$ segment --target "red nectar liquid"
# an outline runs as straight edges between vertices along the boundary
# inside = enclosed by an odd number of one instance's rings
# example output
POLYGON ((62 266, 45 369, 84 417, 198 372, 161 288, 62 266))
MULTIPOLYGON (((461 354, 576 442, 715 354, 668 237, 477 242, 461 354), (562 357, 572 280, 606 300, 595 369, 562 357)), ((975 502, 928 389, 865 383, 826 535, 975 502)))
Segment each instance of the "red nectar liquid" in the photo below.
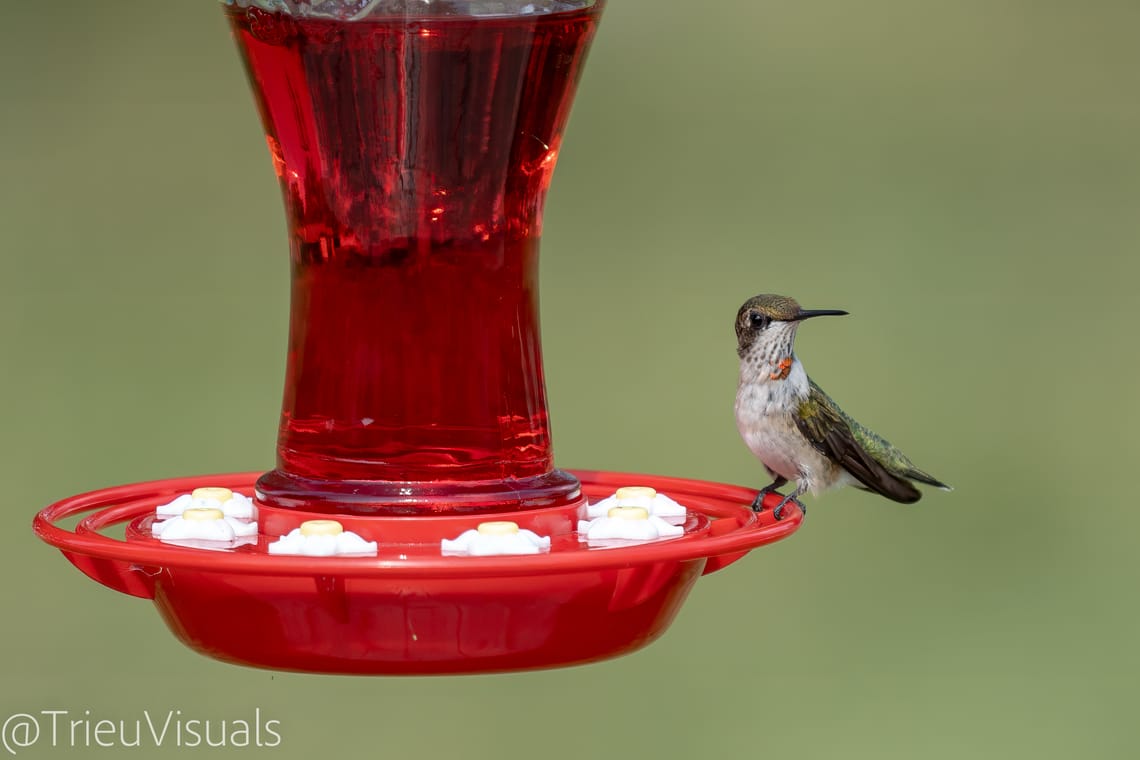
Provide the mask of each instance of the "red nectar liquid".
POLYGON ((603 5, 599 2, 576 10, 512 16, 383 16, 352 21, 307 19, 237 7, 226 10, 256 95, 272 159, 284 196, 290 232, 292 279, 291 325, 277 467, 258 482, 262 498, 281 506, 360 512, 410 512, 525 508, 563 502, 578 490, 574 478, 553 468, 538 321, 537 262, 542 207, 576 85, 603 5))

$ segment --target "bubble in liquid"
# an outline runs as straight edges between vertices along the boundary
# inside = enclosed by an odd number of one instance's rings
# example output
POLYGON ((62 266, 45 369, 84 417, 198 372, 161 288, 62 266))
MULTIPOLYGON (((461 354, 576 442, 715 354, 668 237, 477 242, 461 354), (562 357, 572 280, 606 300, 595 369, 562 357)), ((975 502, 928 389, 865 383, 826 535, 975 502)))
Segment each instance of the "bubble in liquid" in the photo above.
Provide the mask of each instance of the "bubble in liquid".
POLYGON ((269 12, 259 7, 250 7, 246 12, 249 22, 250 33, 259 41, 272 45, 281 45, 293 36, 295 32, 295 23, 289 15, 279 13, 269 12))

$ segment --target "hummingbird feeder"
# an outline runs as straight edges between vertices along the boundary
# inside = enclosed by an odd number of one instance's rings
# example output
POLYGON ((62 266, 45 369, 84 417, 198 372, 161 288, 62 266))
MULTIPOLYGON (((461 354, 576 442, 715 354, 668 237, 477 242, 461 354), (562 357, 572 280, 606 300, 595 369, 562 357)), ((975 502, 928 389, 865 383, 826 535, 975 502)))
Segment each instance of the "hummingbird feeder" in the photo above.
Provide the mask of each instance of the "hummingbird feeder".
POLYGON ((173 479, 99 490, 58 501, 35 516, 34 531, 89 577, 117 591, 152 600, 176 637, 198 652, 232 663, 294 671, 367 674, 433 674, 507 671, 591 662, 638 649, 663 634, 697 579, 797 530, 803 514, 793 507, 780 519, 750 510, 755 489, 666 477, 554 468, 538 329, 537 266, 542 209, 574 93, 605 0, 228 0, 225 10, 253 89, 288 216, 292 281, 289 351, 274 471, 173 479))

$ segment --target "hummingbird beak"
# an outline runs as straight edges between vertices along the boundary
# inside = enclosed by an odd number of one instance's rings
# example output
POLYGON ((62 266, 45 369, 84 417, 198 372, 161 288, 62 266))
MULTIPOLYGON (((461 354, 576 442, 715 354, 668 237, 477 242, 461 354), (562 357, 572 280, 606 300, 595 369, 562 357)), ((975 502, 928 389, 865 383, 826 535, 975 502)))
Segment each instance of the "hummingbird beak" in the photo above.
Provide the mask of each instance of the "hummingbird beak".
POLYGON ((802 321, 813 317, 826 316, 840 316, 847 315, 850 313, 842 310, 808 310, 800 309, 795 316, 795 321, 802 321))

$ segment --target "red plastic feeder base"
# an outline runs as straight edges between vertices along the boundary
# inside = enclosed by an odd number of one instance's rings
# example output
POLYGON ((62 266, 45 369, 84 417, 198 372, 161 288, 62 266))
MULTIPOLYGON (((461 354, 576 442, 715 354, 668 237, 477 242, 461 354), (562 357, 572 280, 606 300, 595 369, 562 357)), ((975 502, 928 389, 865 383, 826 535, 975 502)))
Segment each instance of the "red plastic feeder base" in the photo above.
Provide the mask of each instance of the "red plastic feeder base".
POLYGON ((801 524, 802 514, 793 507, 777 522, 769 508, 757 515, 748 508, 757 491, 730 485, 654 476, 578 471, 584 494, 594 501, 624 485, 648 485, 676 499, 690 510, 682 537, 603 549, 588 547, 573 534, 575 516, 541 511, 508 515, 522 526, 546 527, 553 539, 550 552, 534 555, 485 557, 442 556, 437 535, 451 537, 489 517, 357 518, 344 526, 380 543, 377 557, 312 557, 269 555, 265 547, 281 534, 265 530, 266 521, 279 528, 284 517, 261 510, 258 542, 216 552, 166 544, 149 537, 155 507, 200 486, 216 485, 252 495, 256 473, 165 480, 100 490, 59 501, 36 515, 33 529, 87 575, 114 590, 152 600, 175 635, 194 650, 227 662, 292 671, 352 674, 445 674, 508 671, 586 663, 634 651, 662 635, 699 576, 725 567, 752 549, 791 535, 801 524), (126 541, 104 535, 101 531, 127 522, 126 541), (89 512, 72 531, 58 526, 59 521, 89 512))

